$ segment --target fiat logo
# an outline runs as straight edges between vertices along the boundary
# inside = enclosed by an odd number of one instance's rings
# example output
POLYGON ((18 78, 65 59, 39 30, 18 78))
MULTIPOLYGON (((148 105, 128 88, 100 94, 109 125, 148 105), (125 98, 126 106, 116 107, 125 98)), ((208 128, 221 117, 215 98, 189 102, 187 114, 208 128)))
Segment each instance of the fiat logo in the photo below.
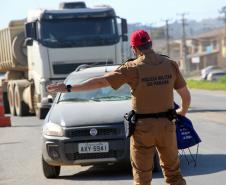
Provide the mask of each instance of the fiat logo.
POLYGON ((90 130, 90 135, 92 136, 96 136, 97 134, 97 129, 93 128, 91 129, 90 130))

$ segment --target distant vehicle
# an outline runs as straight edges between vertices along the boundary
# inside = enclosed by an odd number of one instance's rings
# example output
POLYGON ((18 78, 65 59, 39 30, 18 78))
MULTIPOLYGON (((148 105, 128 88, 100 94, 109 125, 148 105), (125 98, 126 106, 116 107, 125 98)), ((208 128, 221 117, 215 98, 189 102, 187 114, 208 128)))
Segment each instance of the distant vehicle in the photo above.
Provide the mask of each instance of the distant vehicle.
MULTIPOLYGON (((124 163, 129 164, 130 156, 129 139, 126 139, 125 134, 125 130, 123 122, 123 115, 131 109, 131 98, 129 86, 125 84, 117 90, 108 87, 95 90, 82 92, 60 93, 57 94, 53 104, 45 120, 42 136, 43 140, 42 145, 42 162, 44 175, 48 178, 54 178, 59 176, 61 166, 66 165, 90 165, 120 163, 124 163)), ((110 66, 87 68, 83 68, 79 71, 72 72, 65 81, 65 84, 75 84, 86 80, 91 77, 95 77, 103 75, 107 71, 115 70, 118 66, 116 66, 110 66)), ((155 172, 160 170, 158 155, 155 155, 154 160, 155 172)))
POLYGON ((210 71, 207 77, 207 80, 210 81, 216 81, 221 77, 225 75, 226 75, 226 71, 219 69, 218 70, 214 70, 210 71))
POLYGON ((218 69, 222 69, 218 66, 213 65, 209 66, 208 66, 202 69, 201 72, 201 78, 204 80, 206 80, 208 75, 210 71, 218 69))

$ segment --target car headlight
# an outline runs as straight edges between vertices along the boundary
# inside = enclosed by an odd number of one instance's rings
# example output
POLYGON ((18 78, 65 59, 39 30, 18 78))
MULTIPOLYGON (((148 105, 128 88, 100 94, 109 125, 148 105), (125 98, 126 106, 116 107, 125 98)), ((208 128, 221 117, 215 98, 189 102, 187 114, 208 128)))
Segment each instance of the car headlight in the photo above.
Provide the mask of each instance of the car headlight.
POLYGON ((44 125, 43 130, 43 134, 49 136, 60 136, 60 137, 64 135, 64 133, 62 127, 60 125, 53 123, 49 122, 51 123, 46 123, 48 124, 44 125))

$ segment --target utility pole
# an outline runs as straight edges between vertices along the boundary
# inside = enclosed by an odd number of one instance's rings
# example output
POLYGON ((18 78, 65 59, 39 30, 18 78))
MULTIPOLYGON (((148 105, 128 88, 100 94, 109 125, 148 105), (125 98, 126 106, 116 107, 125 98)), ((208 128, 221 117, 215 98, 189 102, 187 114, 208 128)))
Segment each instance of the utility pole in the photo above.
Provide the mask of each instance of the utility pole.
POLYGON ((170 40, 169 35, 169 20, 167 20, 169 19, 165 20, 166 26, 166 46, 167 50, 167 54, 170 58, 170 47, 169 38, 170 40))
POLYGON ((225 27, 225 36, 226 34, 226 6, 222 7, 222 8, 219 12, 221 13, 219 14, 224 14, 224 18, 222 19, 224 19, 225 27))
POLYGON ((187 58, 188 50, 187 51, 186 36, 186 29, 185 31, 186 24, 185 13, 181 13, 183 14, 180 14, 182 18, 181 17, 182 25, 182 40, 183 56, 182 64, 185 75, 186 73, 187 75, 190 71, 190 66, 189 62, 187 58))

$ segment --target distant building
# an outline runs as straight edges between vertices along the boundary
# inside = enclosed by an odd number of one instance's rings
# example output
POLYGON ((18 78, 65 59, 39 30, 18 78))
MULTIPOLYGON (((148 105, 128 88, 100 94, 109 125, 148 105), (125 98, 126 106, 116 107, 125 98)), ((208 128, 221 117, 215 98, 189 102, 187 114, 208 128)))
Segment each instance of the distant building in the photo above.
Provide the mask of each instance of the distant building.
MULTIPOLYGON (((215 29, 215 30, 204 33, 192 38, 190 38, 186 40, 187 52, 187 61, 191 72, 192 71, 199 70, 207 66, 212 65, 217 65, 221 67, 226 68, 226 34, 223 27, 220 29, 215 29)), ((183 58, 183 49, 181 40, 175 40, 170 43, 170 57, 182 64, 183 58)))
POLYGON ((212 65, 217 65, 226 68, 226 54, 225 50, 226 46, 226 38, 224 28, 220 29, 216 29, 212 31, 204 33, 192 39, 193 50, 192 51, 188 56, 190 59, 191 65, 191 69, 195 69, 195 65, 198 69, 201 69, 207 66, 212 65))

